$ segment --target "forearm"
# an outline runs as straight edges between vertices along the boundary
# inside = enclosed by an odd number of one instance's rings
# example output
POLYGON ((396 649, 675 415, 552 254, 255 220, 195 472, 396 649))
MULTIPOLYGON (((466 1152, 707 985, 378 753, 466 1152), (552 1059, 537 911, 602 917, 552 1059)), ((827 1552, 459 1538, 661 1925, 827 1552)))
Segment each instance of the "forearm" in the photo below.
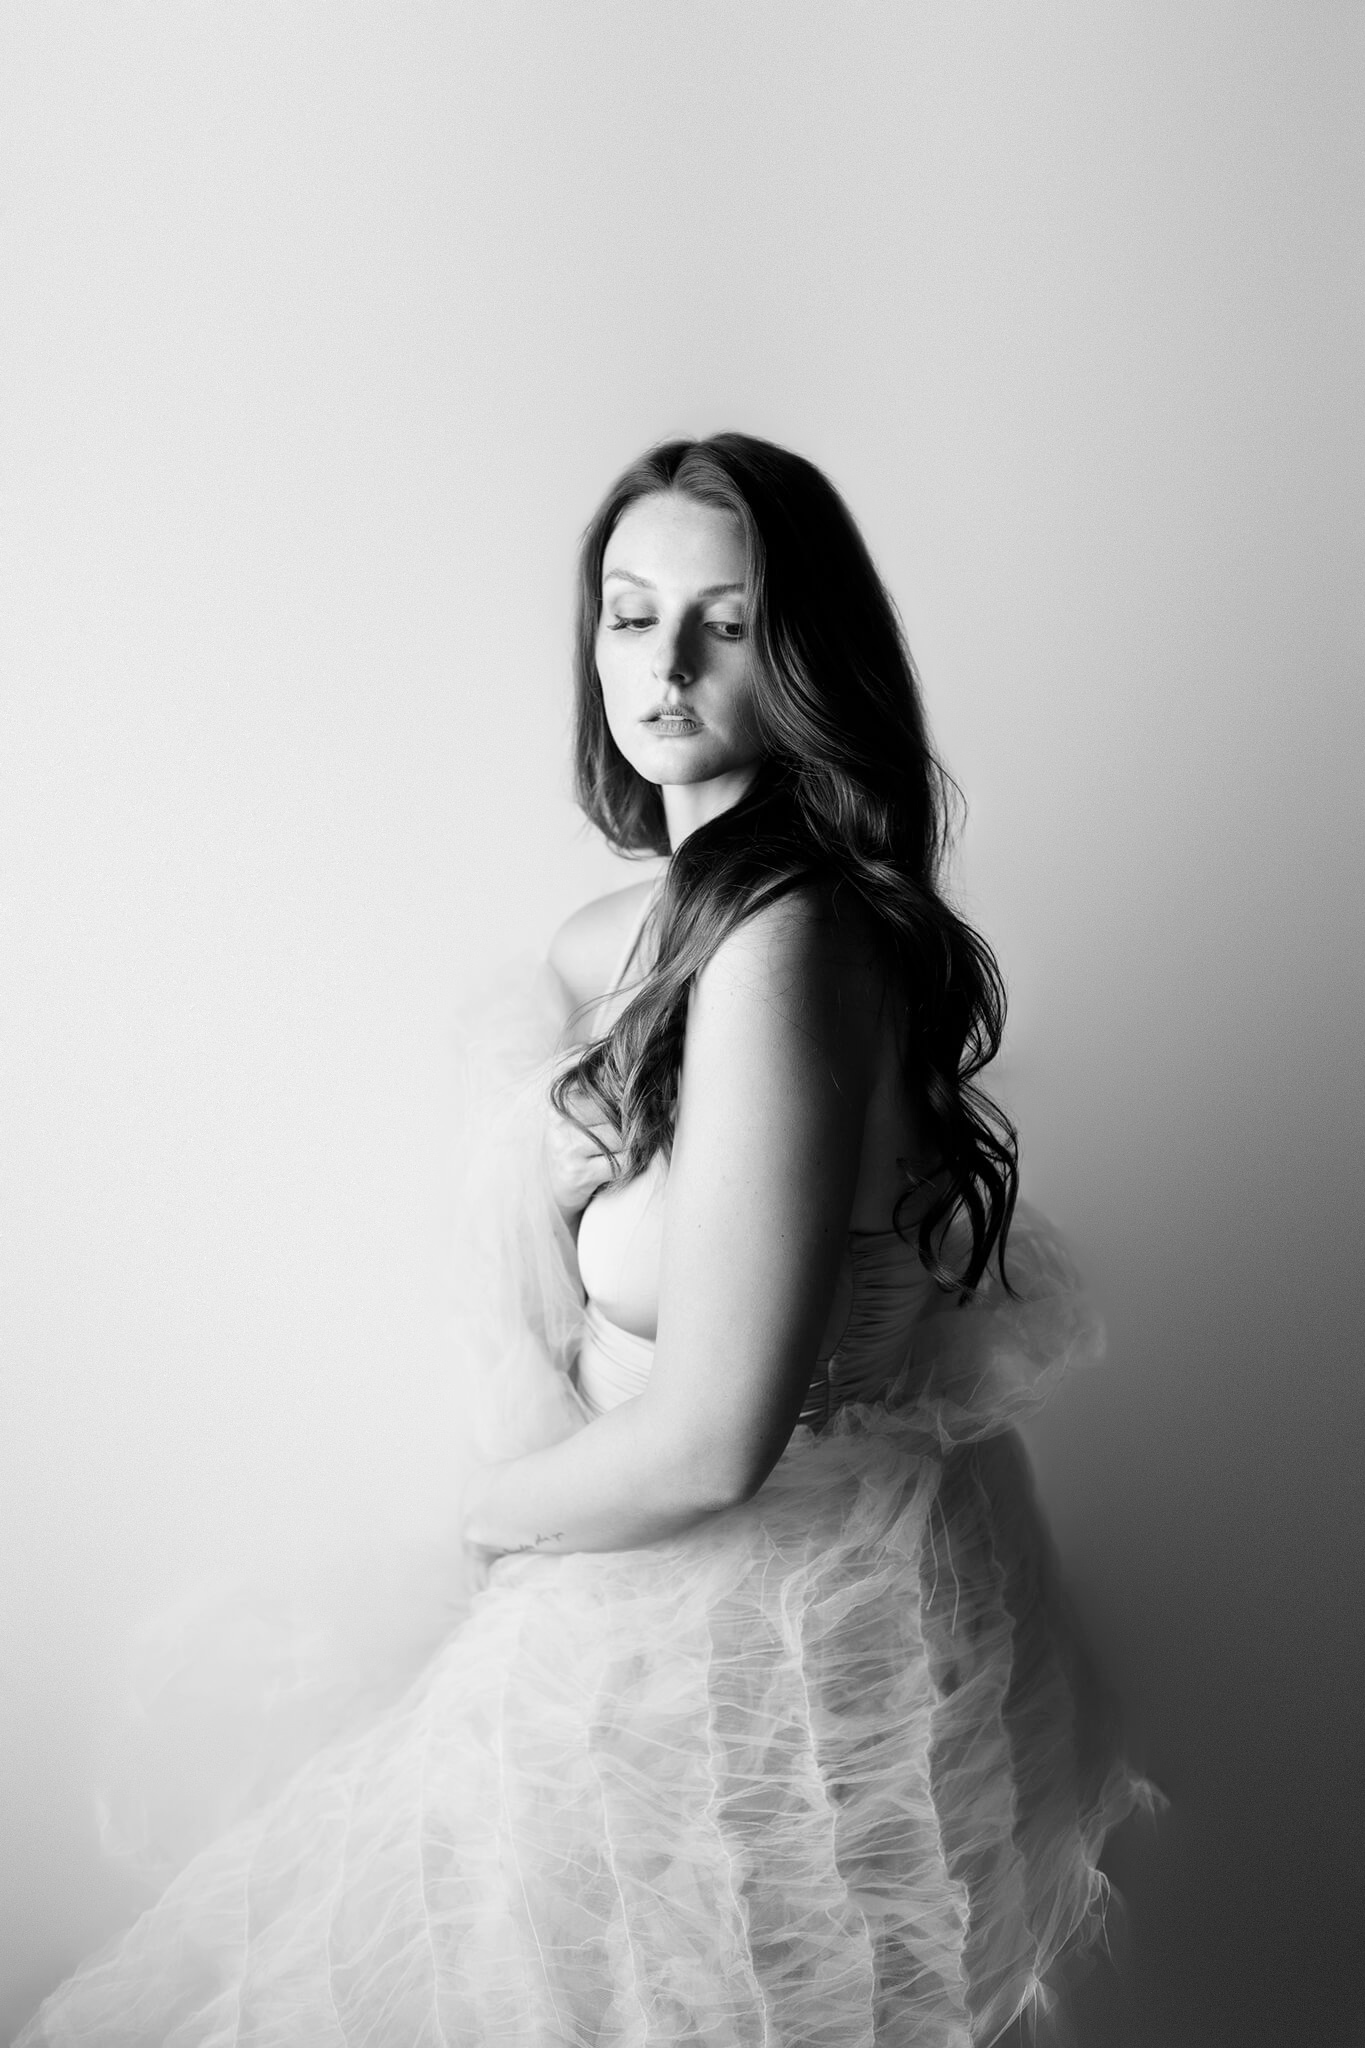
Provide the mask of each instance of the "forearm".
POLYGON ((475 1472, 466 1493, 463 1536, 469 1545, 494 1553, 600 1551, 640 1547, 684 1531, 731 1502, 733 1490, 711 1481, 703 1462, 663 1439, 646 1405, 638 1397, 613 1408, 559 1444, 475 1472))

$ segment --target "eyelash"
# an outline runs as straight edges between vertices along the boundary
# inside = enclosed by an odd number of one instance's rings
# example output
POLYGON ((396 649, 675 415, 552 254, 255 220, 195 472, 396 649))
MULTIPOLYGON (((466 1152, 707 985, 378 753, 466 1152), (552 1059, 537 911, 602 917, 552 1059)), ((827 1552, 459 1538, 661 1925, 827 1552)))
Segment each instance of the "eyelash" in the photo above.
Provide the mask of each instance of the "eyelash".
MULTIPOLYGON (((731 644, 745 638, 745 628, 738 622, 708 621, 709 628, 723 641, 731 644)), ((654 617, 630 618, 617 616, 607 621, 608 630, 618 632, 623 630, 648 628, 658 622, 654 617)))

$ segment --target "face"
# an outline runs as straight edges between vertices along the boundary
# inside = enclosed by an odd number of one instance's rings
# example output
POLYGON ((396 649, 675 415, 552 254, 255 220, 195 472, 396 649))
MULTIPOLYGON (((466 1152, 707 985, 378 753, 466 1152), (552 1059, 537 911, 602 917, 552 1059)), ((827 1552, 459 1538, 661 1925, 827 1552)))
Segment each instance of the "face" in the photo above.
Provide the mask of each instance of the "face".
POLYGON ((609 729, 620 751, 643 778, 671 791, 691 790, 690 806, 718 810, 739 799, 763 751, 752 728, 752 662, 747 630, 747 553, 738 521, 728 513, 670 491, 634 501, 618 521, 605 550, 596 656, 609 729))

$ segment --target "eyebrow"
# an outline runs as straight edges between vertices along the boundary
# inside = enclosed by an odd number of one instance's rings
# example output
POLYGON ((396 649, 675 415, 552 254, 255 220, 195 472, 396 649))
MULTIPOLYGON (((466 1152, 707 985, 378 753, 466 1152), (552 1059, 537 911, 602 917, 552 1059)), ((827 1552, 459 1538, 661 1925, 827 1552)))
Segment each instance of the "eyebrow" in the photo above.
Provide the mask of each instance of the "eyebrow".
MULTIPOLYGON (((612 568, 605 572, 603 578, 604 582, 614 577, 622 579, 642 589, 654 590, 658 587, 648 580, 624 568, 612 568)), ((742 582, 728 582, 710 586, 697 593, 700 598, 710 598, 725 594, 743 593, 747 586, 742 582)))

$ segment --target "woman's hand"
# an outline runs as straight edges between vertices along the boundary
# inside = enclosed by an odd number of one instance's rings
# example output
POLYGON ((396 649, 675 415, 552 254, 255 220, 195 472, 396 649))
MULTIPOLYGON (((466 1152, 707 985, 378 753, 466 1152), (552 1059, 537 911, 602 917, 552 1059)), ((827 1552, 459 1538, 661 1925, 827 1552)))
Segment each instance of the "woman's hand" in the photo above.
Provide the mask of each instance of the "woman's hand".
MULTIPOLYGON (((546 1126, 544 1152, 546 1176, 555 1202, 567 1219, 579 1217, 599 1188, 611 1179, 615 1154, 619 1144, 619 1132, 601 1116, 585 1116, 586 1129, 551 1107, 546 1126)), ((586 1112, 589 1108, 588 1099, 580 1094, 577 1099, 586 1112)))

